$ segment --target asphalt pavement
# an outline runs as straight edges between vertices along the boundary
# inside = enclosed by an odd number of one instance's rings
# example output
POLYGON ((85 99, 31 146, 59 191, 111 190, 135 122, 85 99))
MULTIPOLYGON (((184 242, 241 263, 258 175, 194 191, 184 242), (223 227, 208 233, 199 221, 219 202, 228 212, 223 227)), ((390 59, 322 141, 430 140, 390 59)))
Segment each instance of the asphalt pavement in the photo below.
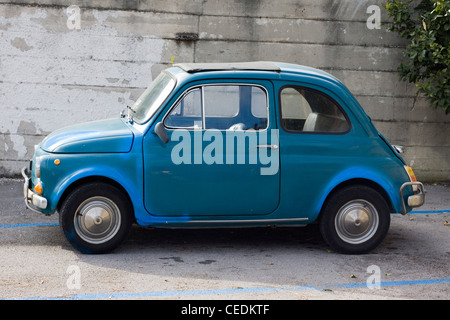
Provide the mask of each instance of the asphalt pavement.
POLYGON ((392 215, 391 228, 384 242, 369 255, 343 255, 331 251, 321 237, 317 227, 313 225, 302 228, 264 228, 196 230, 170 230, 133 227, 129 237, 124 244, 111 254, 101 255, 84 255, 74 250, 66 241, 58 225, 58 217, 40 215, 26 209, 22 197, 22 181, 2 178, 0 184, 0 299, 188 299, 203 300, 254 299, 258 300, 333 299, 343 300, 366 299, 376 300, 409 299, 446 300, 450 299, 450 184, 426 184, 426 204, 409 215, 392 215))

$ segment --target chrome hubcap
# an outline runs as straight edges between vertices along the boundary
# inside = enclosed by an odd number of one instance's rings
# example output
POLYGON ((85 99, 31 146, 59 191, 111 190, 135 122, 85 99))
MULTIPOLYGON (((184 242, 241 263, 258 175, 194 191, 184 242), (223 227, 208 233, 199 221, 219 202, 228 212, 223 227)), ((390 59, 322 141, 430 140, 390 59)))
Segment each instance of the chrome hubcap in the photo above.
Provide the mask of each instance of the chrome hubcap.
POLYGON ((379 222, 378 217, 378 213, 374 206, 366 200, 358 199, 347 203, 340 209, 336 216, 335 225, 338 236, 345 242, 353 244, 359 244, 364 242, 371 238, 377 231, 379 222))
POLYGON ((77 234, 86 242, 94 244, 100 244, 106 242, 115 236, 119 230, 121 222, 120 211, 116 204, 109 199, 104 197, 93 197, 84 201, 78 208, 74 218, 74 224, 77 234))

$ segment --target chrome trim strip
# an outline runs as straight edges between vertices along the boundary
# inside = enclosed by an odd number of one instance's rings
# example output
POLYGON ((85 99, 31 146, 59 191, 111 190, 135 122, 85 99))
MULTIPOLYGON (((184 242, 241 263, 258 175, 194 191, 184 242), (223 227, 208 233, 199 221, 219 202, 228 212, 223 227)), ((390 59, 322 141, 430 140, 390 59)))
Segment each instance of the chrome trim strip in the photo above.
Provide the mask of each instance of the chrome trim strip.
POLYGON ((404 146, 396 145, 392 145, 392 146, 397 153, 401 154, 405 152, 405 148, 404 146))
MULTIPOLYGON (((240 220, 192 220, 182 222, 184 223, 210 223, 208 224, 217 223, 266 223, 270 224, 288 222, 304 222, 309 220, 309 218, 293 218, 291 219, 262 219, 240 220)), ((169 223, 171 222, 166 222, 169 223)))
MULTIPOLYGON (((201 101, 202 107, 201 111, 202 119, 202 126, 201 130, 205 130, 206 125, 205 116, 205 87, 203 84, 201 87, 201 101)), ((195 128, 195 123, 194 125, 194 130, 195 128)))
POLYGON ((256 145, 256 148, 265 148, 276 149, 274 150, 278 149, 278 145, 274 144, 276 145, 256 145))

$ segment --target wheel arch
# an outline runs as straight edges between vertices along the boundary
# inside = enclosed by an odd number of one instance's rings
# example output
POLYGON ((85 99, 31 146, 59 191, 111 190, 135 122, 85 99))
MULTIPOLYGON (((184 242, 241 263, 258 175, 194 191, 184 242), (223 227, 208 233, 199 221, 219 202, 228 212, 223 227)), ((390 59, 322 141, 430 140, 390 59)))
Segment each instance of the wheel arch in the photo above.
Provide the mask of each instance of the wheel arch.
POLYGON ((126 197, 134 213, 134 207, 133 203, 129 194, 125 188, 121 184, 114 180, 110 178, 104 176, 98 175, 93 175, 91 176, 86 176, 72 182, 64 191, 60 197, 57 206, 57 211, 60 211, 62 205, 71 192, 83 185, 91 183, 97 183, 102 182, 113 186, 120 190, 126 197))
POLYGON ((387 191, 378 183, 372 180, 363 178, 354 178, 342 182, 338 184, 330 191, 325 199, 322 203, 319 214, 319 220, 322 214, 322 210, 325 206, 328 200, 337 192, 342 189, 352 185, 363 185, 371 188, 378 192, 385 200, 389 208, 390 212, 394 212, 396 211, 393 205, 392 200, 389 195, 387 191))

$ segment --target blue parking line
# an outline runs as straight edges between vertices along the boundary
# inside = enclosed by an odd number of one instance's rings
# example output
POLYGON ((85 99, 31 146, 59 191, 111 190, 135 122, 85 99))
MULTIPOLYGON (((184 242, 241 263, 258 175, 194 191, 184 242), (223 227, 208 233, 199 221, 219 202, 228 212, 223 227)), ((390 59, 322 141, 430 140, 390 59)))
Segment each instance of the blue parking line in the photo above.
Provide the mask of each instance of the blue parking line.
POLYGON ((11 228, 28 227, 45 226, 56 226, 60 225, 57 223, 31 223, 29 224, 18 224, 4 225, 0 225, 0 228, 11 228))
MULTIPOLYGON (((111 299, 131 299, 142 298, 163 297, 186 296, 213 295, 248 293, 262 293, 277 292, 298 291, 342 289, 357 288, 367 288, 367 282, 357 283, 333 284, 319 287, 315 286, 293 286, 271 287, 255 287, 233 288, 212 289, 190 290, 149 291, 141 292, 118 292, 110 293, 84 294, 68 295, 61 297, 39 297, 17 298, 13 298, 13 300, 88 300, 111 299)), ((380 287, 404 286, 419 285, 430 285, 450 283, 450 278, 443 278, 441 279, 430 279, 380 282, 380 287)))
POLYGON ((412 211, 408 213, 410 214, 425 214, 442 213, 450 213, 450 209, 448 210, 443 210, 427 211, 412 211))

